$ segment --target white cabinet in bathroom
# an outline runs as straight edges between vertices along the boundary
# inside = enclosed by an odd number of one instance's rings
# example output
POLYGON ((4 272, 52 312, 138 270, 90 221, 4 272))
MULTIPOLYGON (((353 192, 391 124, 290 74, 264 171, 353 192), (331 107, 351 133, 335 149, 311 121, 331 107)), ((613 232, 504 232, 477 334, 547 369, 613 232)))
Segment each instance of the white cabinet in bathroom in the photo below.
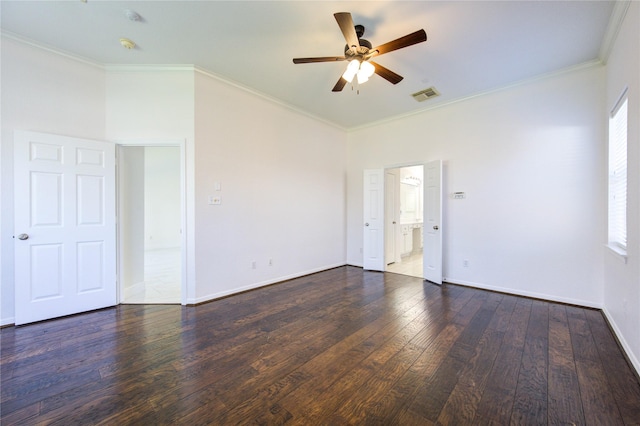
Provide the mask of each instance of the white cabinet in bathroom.
POLYGON ((402 242, 402 247, 401 256, 407 256, 413 254, 419 253, 422 249, 423 245, 422 223, 412 223, 408 224, 404 224, 401 226, 402 242))
POLYGON ((405 256, 410 255, 413 249, 413 231, 410 225, 402 225, 402 242, 403 240, 401 256, 405 256))

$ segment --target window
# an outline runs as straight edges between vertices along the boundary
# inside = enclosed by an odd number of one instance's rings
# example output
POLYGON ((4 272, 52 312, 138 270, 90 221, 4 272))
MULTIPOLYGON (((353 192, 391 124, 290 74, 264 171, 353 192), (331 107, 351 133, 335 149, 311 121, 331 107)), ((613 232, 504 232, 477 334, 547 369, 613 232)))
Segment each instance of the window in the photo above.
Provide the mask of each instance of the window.
POLYGON ((608 212, 608 244, 614 250, 622 253, 626 252, 627 238, 627 220, 626 215, 627 203, 627 99, 626 90, 612 111, 609 122, 609 189, 608 212))

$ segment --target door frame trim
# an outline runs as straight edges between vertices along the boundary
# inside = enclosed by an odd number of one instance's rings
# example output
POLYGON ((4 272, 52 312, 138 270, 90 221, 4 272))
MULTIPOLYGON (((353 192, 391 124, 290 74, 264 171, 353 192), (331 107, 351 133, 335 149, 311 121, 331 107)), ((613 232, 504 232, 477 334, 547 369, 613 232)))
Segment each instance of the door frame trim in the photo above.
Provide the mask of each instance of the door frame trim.
MULTIPOLYGON (((162 139, 137 139, 133 140, 119 140, 113 141, 116 145, 116 203, 119 199, 120 193, 119 171, 120 159, 117 154, 121 147, 180 147, 180 183, 181 193, 180 197, 181 209, 181 273, 180 305, 187 305, 187 297, 188 291, 193 285, 187 281, 189 276, 195 276, 188 273, 189 264, 188 261, 192 255, 189 251, 187 244, 189 240, 193 241, 193 236, 189 235, 190 230, 187 225, 189 221, 188 214, 187 203, 188 195, 187 191, 192 190, 187 184, 187 172, 186 139, 170 139, 166 140, 162 139)), ((120 278, 122 243, 120 236, 119 210, 121 206, 117 206, 118 211, 116 225, 117 238, 116 245, 117 251, 116 256, 117 291, 118 303, 122 303, 124 289, 122 288, 123 284, 120 278)))

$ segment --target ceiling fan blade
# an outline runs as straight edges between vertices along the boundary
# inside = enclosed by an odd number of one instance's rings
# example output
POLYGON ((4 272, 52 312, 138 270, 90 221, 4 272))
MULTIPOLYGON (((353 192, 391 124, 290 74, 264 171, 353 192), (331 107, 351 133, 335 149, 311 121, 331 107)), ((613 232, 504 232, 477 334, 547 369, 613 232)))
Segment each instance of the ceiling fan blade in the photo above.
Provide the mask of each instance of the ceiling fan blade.
POLYGON ((343 61, 347 59, 343 56, 332 56, 328 57, 323 57, 301 58, 294 58, 293 61, 294 64, 310 63, 321 62, 328 62, 343 61))
POLYGON ((403 80, 403 77, 388 69, 372 61, 368 61, 375 67, 375 73, 382 77, 394 85, 398 83, 403 80))
POLYGON ((343 77, 340 77, 340 78, 334 87, 333 86, 332 92, 338 92, 342 91, 344 87, 347 83, 347 79, 346 81, 343 77))
POLYGON ((352 48, 354 45, 357 49, 360 46, 351 14, 347 12, 341 12, 333 14, 341 30, 349 48, 352 48))
POLYGON ((369 57, 380 55, 396 50, 416 44, 423 42, 427 40, 427 36, 425 31, 423 29, 399 38, 371 49, 369 57))

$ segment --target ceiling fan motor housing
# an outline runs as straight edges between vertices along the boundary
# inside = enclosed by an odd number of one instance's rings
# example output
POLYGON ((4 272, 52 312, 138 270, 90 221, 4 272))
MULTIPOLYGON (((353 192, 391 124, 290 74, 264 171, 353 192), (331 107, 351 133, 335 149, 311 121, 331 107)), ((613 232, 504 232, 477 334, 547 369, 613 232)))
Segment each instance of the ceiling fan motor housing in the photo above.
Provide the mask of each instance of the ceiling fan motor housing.
POLYGON ((370 49, 372 49, 372 45, 368 40, 362 39, 358 39, 358 41, 360 45, 360 47, 356 49, 358 51, 354 52, 348 44, 345 45, 345 56, 350 57, 354 56, 363 55, 369 52, 370 49))

